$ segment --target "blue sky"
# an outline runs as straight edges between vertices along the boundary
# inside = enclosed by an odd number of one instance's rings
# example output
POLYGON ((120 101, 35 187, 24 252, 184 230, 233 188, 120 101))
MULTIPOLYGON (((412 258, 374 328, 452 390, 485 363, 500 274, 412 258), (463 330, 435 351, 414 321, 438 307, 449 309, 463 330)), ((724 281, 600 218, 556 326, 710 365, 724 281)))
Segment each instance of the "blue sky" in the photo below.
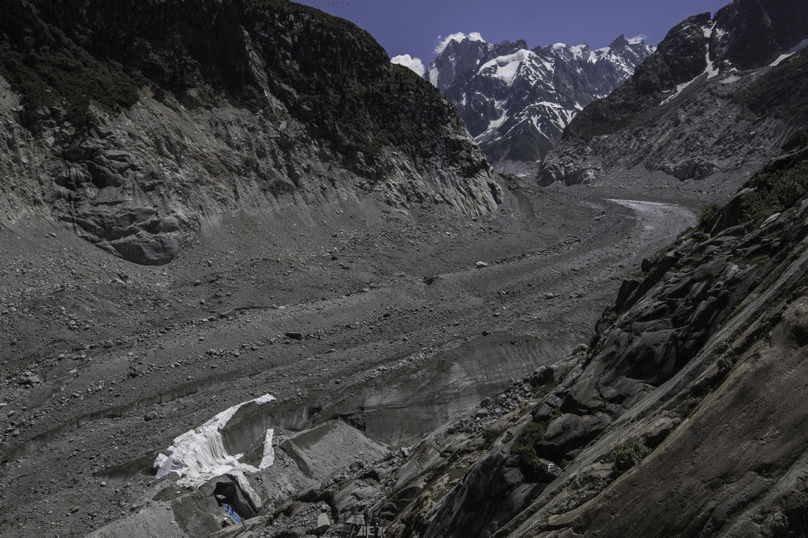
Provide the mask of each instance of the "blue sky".
POLYGON ((560 42, 572 45, 586 43, 593 48, 604 47, 622 33, 628 38, 640 35, 647 36, 646 43, 657 45, 664 37, 668 30, 689 16, 709 11, 713 14, 730 0, 679 0, 671 1, 611 0, 606 2, 589 0, 470 0, 463 2, 455 0, 415 0, 406 2, 381 0, 304 0, 299 2, 349 20, 366 30, 383 46, 391 57, 406 54, 420 58, 426 67, 434 58, 439 39, 458 32, 466 33, 479 32, 485 41, 496 43, 506 40, 525 39, 530 48, 560 42))

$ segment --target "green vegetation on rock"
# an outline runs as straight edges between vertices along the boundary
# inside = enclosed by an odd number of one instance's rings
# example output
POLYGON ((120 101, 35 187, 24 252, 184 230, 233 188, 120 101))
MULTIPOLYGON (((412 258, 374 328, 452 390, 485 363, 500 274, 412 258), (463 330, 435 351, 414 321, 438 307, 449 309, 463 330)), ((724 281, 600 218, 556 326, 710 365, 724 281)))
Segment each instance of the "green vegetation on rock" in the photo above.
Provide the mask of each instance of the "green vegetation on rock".
POLYGON ((530 421, 522 430, 516 438, 511 449, 511 453, 520 457, 520 467, 525 476, 531 479, 538 479, 546 470, 536 451, 536 444, 543 438, 546 431, 546 424, 530 421))
POLYGON ((652 450, 642 445, 639 440, 634 439, 615 446, 609 453, 614 460, 614 470, 617 475, 622 474, 633 467, 652 452, 652 450))
POLYGON ((532 387, 532 396, 537 399, 543 398, 548 394, 556 387, 559 385, 556 381, 532 387))
POLYGON ((30 4, 21 0, 11 0, 4 4, 3 15, 0 19, 0 64, 0 74, 9 81, 13 88, 21 94, 23 104, 30 109, 40 106, 58 106, 64 108, 71 117, 88 119, 88 108, 91 101, 111 111, 134 104, 138 98, 138 90, 146 82, 138 74, 114 61, 99 61, 68 37, 60 29, 45 23, 30 4))
POLYGON ((498 429, 490 428, 483 431, 482 435, 483 441, 482 448, 485 450, 489 449, 500 436, 504 433, 505 429, 498 429))
POLYGON ((803 160, 781 171, 764 172, 756 176, 755 191, 744 196, 741 206, 741 220, 759 224, 771 215, 789 208, 793 205, 808 192, 808 160, 803 160))
POLYGON ((702 208, 699 216, 698 229, 703 231, 708 230, 711 228, 719 214, 722 206, 716 203, 709 203, 702 208))

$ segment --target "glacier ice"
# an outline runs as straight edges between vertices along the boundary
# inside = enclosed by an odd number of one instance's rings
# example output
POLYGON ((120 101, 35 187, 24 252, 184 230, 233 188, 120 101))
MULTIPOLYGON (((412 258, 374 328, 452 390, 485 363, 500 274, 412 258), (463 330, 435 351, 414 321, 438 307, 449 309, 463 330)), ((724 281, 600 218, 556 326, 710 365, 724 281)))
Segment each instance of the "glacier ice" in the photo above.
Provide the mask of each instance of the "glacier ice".
POLYGON ((258 468, 262 470, 269 467, 274 463, 274 450, 272 446, 274 431, 273 429, 268 429, 265 434, 263 445, 263 454, 262 459, 258 468))

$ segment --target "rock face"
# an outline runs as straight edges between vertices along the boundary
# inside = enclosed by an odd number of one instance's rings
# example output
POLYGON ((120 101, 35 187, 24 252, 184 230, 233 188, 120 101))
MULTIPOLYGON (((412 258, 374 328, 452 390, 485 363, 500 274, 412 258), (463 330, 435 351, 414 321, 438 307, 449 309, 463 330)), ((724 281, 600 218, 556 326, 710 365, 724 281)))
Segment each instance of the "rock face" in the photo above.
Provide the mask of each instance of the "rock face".
POLYGON ((5 218, 16 220, 15 208, 24 206, 45 210, 71 230, 114 255, 142 264, 163 264, 171 260, 198 228, 234 206, 266 210, 289 205, 329 206, 348 199, 371 195, 399 207, 422 203, 446 204, 460 214, 477 215, 495 210, 500 191, 489 166, 452 108, 436 90, 405 69, 391 64, 383 49, 365 32, 351 24, 306 7, 286 2, 240 2, 231 9, 216 3, 185 2, 181 13, 172 2, 124 9, 120 2, 87 2, 83 12, 50 0, 13 0, 11 15, 2 22, 5 52, 0 67, 4 132, 9 147, 18 148, 1 165, 20 185, 4 187, 5 218), (24 54, 35 55, 44 72, 19 69, 24 54), (42 28, 31 48, 16 25, 42 28), (81 80, 111 73, 83 91, 81 80), (117 16, 124 11, 130 14, 126 22, 117 16), (82 58, 71 65, 64 57, 82 58))
POLYGON ((805 314, 808 310, 805 294, 808 220, 808 199, 802 198, 789 209, 773 213, 760 227, 751 208, 806 170, 808 150, 804 149, 786 155, 759 172, 738 195, 747 205, 734 201, 702 225, 711 235, 695 230, 642 264, 643 274, 624 282, 614 306, 607 310, 599 323, 586 356, 555 389, 532 409, 532 426, 538 433, 527 441, 536 462, 557 462, 563 473, 530 475, 529 458, 518 447, 525 444, 527 428, 523 422, 512 428, 512 439, 494 447, 471 468, 463 481, 424 518, 419 536, 466 536, 460 529, 485 529, 477 536, 623 536, 636 533, 646 536, 698 536, 799 535, 805 531, 806 491, 800 478, 805 475, 808 438, 803 432, 805 387, 793 380, 804 370, 805 314))
POLYGON ((628 167, 641 165, 650 170, 661 170, 681 180, 702 178, 715 172, 735 170, 752 162, 758 167, 774 155, 805 118, 790 95, 780 92, 783 82, 803 93, 803 60, 793 57, 790 75, 770 66, 787 61, 779 56, 793 52, 808 38, 808 23, 804 3, 737 1, 718 11, 714 19, 707 13, 691 17, 674 27, 660 44, 657 51, 639 66, 627 82, 607 97, 588 106, 570 124, 562 140, 547 157, 538 176, 540 184, 545 186, 560 181, 568 185, 593 181, 617 165, 628 167), (767 107, 760 106, 765 99, 767 107))
POLYGON ((448 99, 458 107, 458 112, 490 161, 499 169, 507 169, 513 166, 535 167, 560 139, 563 130, 581 109, 594 100, 604 97, 620 85, 634 72, 634 68, 654 51, 639 38, 628 40, 620 36, 607 47, 592 51, 587 45, 572 46, 557 44, 529 50, 527 43, 521 40, 513 43, 507 41, 494 45, 468 39, 452 41, 430 66, 425 78, 440 88, 448 99))
POLYGON ((432 85, 438 88, 441 92, 445 92, 457 78, 467 71, 477 69, 482 59, 493 50, 495 46, 481 39, 464 38, 459 41, 451 38, 442 52, 431 62, 424 76, 432 85))

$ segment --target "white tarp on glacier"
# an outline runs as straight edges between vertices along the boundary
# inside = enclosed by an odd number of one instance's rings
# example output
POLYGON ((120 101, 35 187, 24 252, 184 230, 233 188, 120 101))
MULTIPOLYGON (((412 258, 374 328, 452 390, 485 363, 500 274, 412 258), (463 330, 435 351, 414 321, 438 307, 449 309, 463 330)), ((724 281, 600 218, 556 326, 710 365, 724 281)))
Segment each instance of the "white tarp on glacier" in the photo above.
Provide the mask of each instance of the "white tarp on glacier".
POLYGON ((177 483, 182 486, 197 487, 214 477, 235 471, 254 472, 272 465, 274 458, 272 443, 273 430, 268 430, 265 436, 263 458, 258 468, 239 462, 242 454, 231 455, 227 453, 220 430, 225 426, 241 406, 253 402, 261 406, 276 399, 268 394, 253 400, 236 405, 218 414, 198 428, 189 431, 175 438, 172 446, 157 456, 154 465, 157 470, 157 479, 161 478, 173 472, 183 477, 177 483))

